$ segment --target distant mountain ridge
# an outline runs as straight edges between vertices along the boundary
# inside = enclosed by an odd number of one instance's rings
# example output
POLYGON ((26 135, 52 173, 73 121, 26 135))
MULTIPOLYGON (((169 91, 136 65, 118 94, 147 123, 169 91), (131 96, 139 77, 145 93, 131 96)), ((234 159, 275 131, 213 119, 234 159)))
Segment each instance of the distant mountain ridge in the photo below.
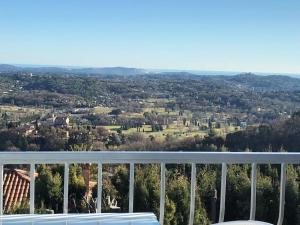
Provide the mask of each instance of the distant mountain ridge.
POLYGON ((300 79, 295 77, 291 77, 282 75, 274 75, 262 76, 254 74, 238 74, 240 75, 233 76, 229 76, 224 79, 225 80, 229 83, 239 85, 244 87, 245 88, 251 89, 257 91, 293 91, 300 90, 300 79))
POLYGON ((245 73, 230 71, 207 71, 185 70, 168 70, 135 68, 125 67, 91 67, 51 66, 25 65, 0 64, 0 73, 9 72, 18 72, 41 73, 62 73, 71 74, 96 75, 119 75, 123 76, 138 75, 156 74, 163 75, 171 75, 196 76, 226 76, 247 75, 270 76, 280 76, 300 78, 300 74, 286 74, 264 73, 254 73, 256 74, 249 73, 245 73))
POLYGON ((73 68, 50 66, 33 67, 17 66, 6 64, 0 64, 0 72, 28 72, 35 73, 33 72, 42 73, 63 73, 84 74, 89 74, 93 75, 97 74, 114 75, 134 75, 145 74, 149 72, 143 69, 134 68, 122 67, 113 67, 91 68, 73 68))

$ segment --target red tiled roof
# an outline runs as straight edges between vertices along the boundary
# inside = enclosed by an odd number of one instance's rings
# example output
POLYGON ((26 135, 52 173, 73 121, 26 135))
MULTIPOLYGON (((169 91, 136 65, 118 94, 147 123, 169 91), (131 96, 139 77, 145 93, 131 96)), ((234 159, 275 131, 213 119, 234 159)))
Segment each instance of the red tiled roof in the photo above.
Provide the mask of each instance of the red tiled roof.
POLYGON ((27 171, 16 169, 9 169, 4 171, 4 184, 3 188, 4 194, 4 210, 7 211, 11 209, 15 205, 27 200, 28 196, 29 196, 30 178, 28 175, 27 171))

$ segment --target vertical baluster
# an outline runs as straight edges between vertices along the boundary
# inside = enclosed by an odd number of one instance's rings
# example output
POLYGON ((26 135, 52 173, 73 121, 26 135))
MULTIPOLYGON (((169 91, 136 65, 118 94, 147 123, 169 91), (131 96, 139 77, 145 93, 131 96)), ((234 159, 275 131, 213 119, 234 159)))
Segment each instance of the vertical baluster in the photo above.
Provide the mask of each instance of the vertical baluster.
POLYGON ((251 180, 251 201, 250 216, 250 220, 255 220, 256 208, 256 188, 257 172, 257 165, 256 163, 252 163, 251 180))
POLYGON ((191 186, 190 203, 190 208, 189 221, 189 225, 193 225, 194 219, 195 203, 195 198, 196 182, 196 164, 194 163, 192 163, 191 178, 191 186))
POLYGON ((63 199, 64 197, 63 206, 63 213, 66 214, 68 213, 68 200, 69 184, 69 164, 67 163, 65 163, 64 168, 64 194, 63 199))
POLYGON ((165 163, 161 163, 161 173, 160 190, 160 220, 159 218, 160 225, 163 225, 164 221, 164 217, 165 201, 165 179, 166 181, 165 174, 165 163))
POLYGON ((0 215, 4 214, 3 213, 3 164, 0 164, 0 215))
POLYGON ((130 173, 129 182, 130 180, 129 185, 129 213, 133 213, 133 209, 134 195, 134 163, 130 163, 130 173))
POLYGON ((219 223, 224 221, 225 209, 226 190, 226 183, 227 171, 227 167, 226 163, 222 163, 222 169, 221 186, 221 190, 220 205, 219 222, 219 223))
POLYGON ((284 217, 284 211, 285 201, 285 197, 286 179, 286 165, 287 164, 283 163, 281 165, 281 173, 280 190, 280 201, 279 212, 279 216, 278 220, 277 225, 282 225, 284 217))
POLYGON ((34 203, 35 205, 35 165, 33 162, 30 166, 30 214, 34 214, 35 208, 34 203))
POLYGON ((101 213, 102 197, 102 184, 103 186, 102 179, 102 164, 100 163, 98 163, 98 180, 97 185, 98 183, 97 194, 97 213, 101 213))

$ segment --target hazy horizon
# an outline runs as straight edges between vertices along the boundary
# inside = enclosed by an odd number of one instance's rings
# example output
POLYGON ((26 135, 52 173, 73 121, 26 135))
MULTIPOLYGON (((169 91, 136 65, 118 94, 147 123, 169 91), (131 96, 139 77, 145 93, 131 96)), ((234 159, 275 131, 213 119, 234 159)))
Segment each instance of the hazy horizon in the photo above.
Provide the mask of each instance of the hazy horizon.
POLYGON ((233 75, 245 73, 250 73, 258 75, 282 75, 298 77, 299 79, 300 73, 274 72, 249 71, 231 71, 225 70, 227 71, 213 70, 204 70, 198 69, 194 70, 188 69, 183 69, 161 68, 157 69, 149 68, 138 68, 130 66, 106 66, 100 67, 91 65, 91 66, 69 65, 55 65, 47 64, 49 65, 39 64, 34 64, 4 63, 0 62, 0 66, 5 64, 19 67, 30 68, 30 67, 34 68, 53 67, 69 69, 84 69, 91 68, 95 69, 100 68, 128 68, 144 70, 150 72, 164 73, 165 72, 182 72, 193 73, 199 75, 220 75, 221 72, 222 74, 221 75, 233 75), (207 73, 209 74, 204 74, 207 73))

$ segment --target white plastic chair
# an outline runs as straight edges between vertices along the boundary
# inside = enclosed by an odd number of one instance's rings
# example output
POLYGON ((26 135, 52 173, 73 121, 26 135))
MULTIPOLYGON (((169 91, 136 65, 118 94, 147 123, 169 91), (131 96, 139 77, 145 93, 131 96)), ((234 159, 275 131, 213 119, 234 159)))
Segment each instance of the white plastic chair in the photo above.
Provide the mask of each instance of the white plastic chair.
POLYGON ((71 221, 66 224, 70 225, 100 225, 101 223, 97 221, 93 221, 95 220, 91 221, 71 221))
MULTIPOLYGON (((23 222, 25 221, 21 222, 23 221, 19 221, 17 222, 2 222, 2 225, 32 225, 32 222, 23 222)), ((0 223, 1 225, 1 221, 0 223)))
POLYGON ((248 220, 250 221, 237 221, 225 222, 213 224, 211 225, 271 225, 273 224, 257 221, 252 221, 248 220))
POLYGON ((158 221, 135 221, 130 224, 132 225, 160 225, 158 221))
POLYGON ((38 221, 36 222, 32 223, 35 225, 66 225, 66 221, 38 221))
POLYGON ((110 220, 108 221, 100 221, 100 225, 129 225, 132 223, 129 221, 122 221, 110 220))

